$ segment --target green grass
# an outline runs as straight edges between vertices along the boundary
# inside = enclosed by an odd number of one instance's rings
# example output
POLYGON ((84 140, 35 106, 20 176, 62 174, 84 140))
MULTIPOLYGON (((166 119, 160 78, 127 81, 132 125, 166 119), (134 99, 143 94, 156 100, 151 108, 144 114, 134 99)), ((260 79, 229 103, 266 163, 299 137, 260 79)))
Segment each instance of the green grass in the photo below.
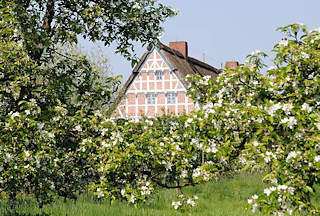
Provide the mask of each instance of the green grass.
POLYGON ((59 200, 50 205, 46 205, 42 211, 38 210, 36 202, 32 199, 19 199, 15 212, 9 209, 8 204, 4 201, 0 202, 0 215, 9 216, 13 215, 18 216, 28 216, 41 215, 60 216, 64 215, 73 216, 97 216, 101 215, 120 216, 167 216, 175 215, 180 216, 184 215, 209 216, 233 216, 252 215, 250 211, 246 209, 247 201, 248 197, 263 190, 264 186, 259 175, 255 174, 241 174, 231 178, 224 178, 217 182, 213 182, 183 189, 186 195, 198 195, 199 199, 196 207, 183 211, 177 211, 172 208, 171 202, 176 200, 176 190, 163 190, 158 194, 153 196, 151 202, 136 205, 136 207, 125 202, 115 201, 111 203, 107 200, 102 202, 95 201, 91 196, 81 196, 76 202, 68 200, 68 201, 59 200))

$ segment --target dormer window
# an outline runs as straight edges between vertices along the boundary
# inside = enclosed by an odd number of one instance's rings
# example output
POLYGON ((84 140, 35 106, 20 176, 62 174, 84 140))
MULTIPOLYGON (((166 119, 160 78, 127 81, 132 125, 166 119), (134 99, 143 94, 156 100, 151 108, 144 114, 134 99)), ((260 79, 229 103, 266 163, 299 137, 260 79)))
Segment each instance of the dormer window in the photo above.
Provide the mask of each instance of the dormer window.
POLYGON ((156 80, 162 80, 163 78, 164 72, 160 70, 158 70, 155 72, 156 78, 156 80))

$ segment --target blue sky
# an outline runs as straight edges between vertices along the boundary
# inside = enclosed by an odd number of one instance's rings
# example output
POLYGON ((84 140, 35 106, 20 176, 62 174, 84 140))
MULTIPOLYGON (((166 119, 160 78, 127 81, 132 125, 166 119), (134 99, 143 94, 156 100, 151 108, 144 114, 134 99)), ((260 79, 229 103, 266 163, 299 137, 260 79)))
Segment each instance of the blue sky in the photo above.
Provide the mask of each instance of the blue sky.
MULTIPOLYGON (((248 54, 255 50, 261 50, 271 55, 272 47, 282 38, 282 34, 276 31, 277 27, 283 26, 294 23, 305 23, 310 30, 320 27, 320 0, 222 0, 218 1, 212 0, 159 0, 161 3, 172 6, 180 11, 179 15, 168 20, 163 25, 165 31, 161 39, 162 43, 167 44, 171 41, 187 41, 189 48, 189 55, 202 61, 204 53, 206 62, 218 68, 227 61, 232 60, 243 62, 248 54)), ((105 48, 105 52, 109 58, 112 72, 116 75, 123 74, 123 82, 128 78, 132 70, 130 62, 119 55, 114 55, 114 47, 105 48)), ((139 57, 146 49, 136 46, 136 52, 139 57)), ((86 46, 89 50, 91 46, 86 46)))

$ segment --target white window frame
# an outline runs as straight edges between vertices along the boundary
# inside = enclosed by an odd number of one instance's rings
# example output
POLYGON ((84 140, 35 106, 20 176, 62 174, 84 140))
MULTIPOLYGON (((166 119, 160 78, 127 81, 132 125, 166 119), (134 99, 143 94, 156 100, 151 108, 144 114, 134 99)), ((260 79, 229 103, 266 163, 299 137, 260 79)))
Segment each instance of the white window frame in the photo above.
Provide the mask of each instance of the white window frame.
POLYGON ((147 93, 146 96, 147 104, 155 104, 156 102, 156 94, 154 93, 147 93))
POLYGON ((167 104, 176 104, 177 102, 177 93, 173 92, 168 92, 166 95, 167 100, 167 104))
POLYGON ((155 72, 156 80, 163 80, 164 75, 164 71, 160 70, 156 70, 155 72))

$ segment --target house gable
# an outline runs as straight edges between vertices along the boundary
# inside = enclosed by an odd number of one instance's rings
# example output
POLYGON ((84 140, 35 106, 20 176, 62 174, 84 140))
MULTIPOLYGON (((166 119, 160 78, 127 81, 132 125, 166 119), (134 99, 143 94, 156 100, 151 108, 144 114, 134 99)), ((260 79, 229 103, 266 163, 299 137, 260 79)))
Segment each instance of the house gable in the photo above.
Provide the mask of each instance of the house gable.
POLYGON ((138 117, 143 115, 150 116, 163 115, 161 114, 168 113, 177 114, 191 111, 194 107, 193 102, 187 95, 187 91, 183 83, 167 61, 156 47, 153 47, 146 56, 142 63, 139 66, 132 75, 130 83, 127 83, 127 87, 123 97, 116 110, 115 115, 122 117, 138 117))
POLYGON ((187 42, 169 42, 169 47, 159 42, 147 51, 136 66, 116 99, 111 111, 113 116, 128 117, 138 117, 143 115, 152 116, 161 115, 165 113, 179 114, 180 113, 188 113, 200 105, 187 96, 187 87, 190 83, 184 78, 188 75, 196 75, 214 77, 218 75, 221 71, 206 63, 188 56, 188 47, 187 42))

